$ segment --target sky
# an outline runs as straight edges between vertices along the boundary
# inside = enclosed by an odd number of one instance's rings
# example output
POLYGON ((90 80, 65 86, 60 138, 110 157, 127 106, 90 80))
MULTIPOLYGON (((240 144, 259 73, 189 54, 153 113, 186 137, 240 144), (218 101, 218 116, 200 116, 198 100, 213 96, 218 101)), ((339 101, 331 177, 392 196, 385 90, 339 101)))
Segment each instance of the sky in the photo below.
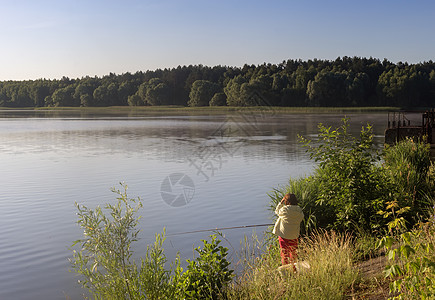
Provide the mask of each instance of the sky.
POLYGON ((33 0, 0 0, 0 80, 10 80, 59 79, 63 76, 75 78, 151 70, 169 68, 186 65, 227 66, 242 66, 246 64, 280 63, 288 59, 323 59, 332 60, 345 56, 371 57, 398 62, 418 63, 435 59, 435 1, 431 0, 267 0, 213 0, 66 0, 45 1, 33 0))

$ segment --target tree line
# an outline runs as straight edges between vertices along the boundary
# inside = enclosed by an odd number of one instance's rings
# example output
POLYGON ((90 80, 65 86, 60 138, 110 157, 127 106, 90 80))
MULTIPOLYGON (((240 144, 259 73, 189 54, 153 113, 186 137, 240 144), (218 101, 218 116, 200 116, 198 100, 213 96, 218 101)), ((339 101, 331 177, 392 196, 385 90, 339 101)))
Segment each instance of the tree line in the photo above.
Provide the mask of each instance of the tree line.
POLYGON ((200 65, 179 66, 176 68, 123 74, 119 75, 111 73, 102 77, 83 77, 79 79, 72 79, 65 77, 56 80, 44 79, 21 81, 0 81, 0 107, 55 107, 139 106, 171 105, 186 106, 258 106, 266 105, 279 106, 335 107, 340 106, 354 107, 365 106, 428 107, 433 106, 435 95, 435 63, 431 61, 415 64, 401 63, 393 63, 385 59, 353 57, 340 57, 335 60, 287 60, 279 64, 245 65, 241 67, 217 66, 211 67, 200 65))

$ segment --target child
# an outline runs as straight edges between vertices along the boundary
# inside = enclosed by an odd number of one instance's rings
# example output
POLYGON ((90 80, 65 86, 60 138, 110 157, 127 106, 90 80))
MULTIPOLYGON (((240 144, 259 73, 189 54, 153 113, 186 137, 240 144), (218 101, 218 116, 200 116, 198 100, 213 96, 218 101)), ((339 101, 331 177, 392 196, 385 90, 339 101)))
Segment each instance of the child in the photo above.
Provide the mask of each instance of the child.
POLYGON ((286 265, 290 263, 294 263, 296 259, 296 251, 298 244, 298 239, 300 232, 300 224, 304 217, 302 210, 298 205, 298 201, 295 195, 288 193, 283 198, 276 208, 275 212, 278 216, 278 218, 273 229, 273 233, 279 236, 279 243, 281 251, 281 258, 282 265, 286 265))

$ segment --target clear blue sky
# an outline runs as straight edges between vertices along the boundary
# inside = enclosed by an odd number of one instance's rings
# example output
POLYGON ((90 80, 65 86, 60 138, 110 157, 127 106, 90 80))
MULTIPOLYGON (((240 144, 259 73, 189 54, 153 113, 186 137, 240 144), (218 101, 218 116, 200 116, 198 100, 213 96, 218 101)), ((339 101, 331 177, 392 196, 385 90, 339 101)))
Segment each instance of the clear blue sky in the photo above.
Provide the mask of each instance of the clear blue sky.
POLYGON ((398 62, 416 63, 435 59, 435 1, 407 0, 363 0, 270 0, 266 1, 244 0, 137 0, 95 1, 91 0, 15 1, 0 0, 0 80, 19 80, 45 78, 100 76, 110 73, 132 72, 168 68, 192 64, 238 66, 245 64, 279 63, 288 59, 334 59, 340 56, 373 57, 398 62))

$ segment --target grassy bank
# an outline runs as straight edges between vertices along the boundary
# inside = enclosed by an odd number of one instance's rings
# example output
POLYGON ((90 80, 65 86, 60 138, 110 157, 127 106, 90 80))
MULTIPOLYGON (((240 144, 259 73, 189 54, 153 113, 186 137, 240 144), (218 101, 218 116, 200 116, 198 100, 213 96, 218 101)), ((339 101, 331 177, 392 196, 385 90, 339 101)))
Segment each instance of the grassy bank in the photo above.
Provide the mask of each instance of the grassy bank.
POLYGON ((228 299, 235 299, 342 299, 349 287, 357 281, 358 273, 353 266, 352 259, 353 248, 350 236, 332 231, 320 231, 301 239, 298 248, 298 256, 299 262, 304 262, 299 269, 299 273, 295 274, 291 271, 277 271, 280 264, 280 254, 276 243, 272 242, 262 256, 258 257, 254 256, 250 259, 245 256, 245 273, 235 281, 228 290, 228 299))
POLYGON ((283 276, 277 271, 280 259, 276 238, 268 245, 255 247, 263 250, 261 256, 244 255, 255 259, 245 262, 247 268, 242 276, 230 289, 231 299, 384 299, 395 296, 402 297, 396 299, 433 299, 435 295, 435 223, 434 219, 435 199, 435 165, 430 161, 428 145, 410 140, 405 140, 378 153, 372 148, 371 127, 363 128, 358 139, 347 134, 347 126, 345 121, 341 128, 327 128, 319 126, 321 145, 314 145, 301 138, 313 158, 319 163, 310 177, 291 178, 288 185, 270 193, 272 211, 286 193, 295 193, 306 216, 303 226, 303 233, 298 250, 298 259, 309 263, 311 269, 283 276))

